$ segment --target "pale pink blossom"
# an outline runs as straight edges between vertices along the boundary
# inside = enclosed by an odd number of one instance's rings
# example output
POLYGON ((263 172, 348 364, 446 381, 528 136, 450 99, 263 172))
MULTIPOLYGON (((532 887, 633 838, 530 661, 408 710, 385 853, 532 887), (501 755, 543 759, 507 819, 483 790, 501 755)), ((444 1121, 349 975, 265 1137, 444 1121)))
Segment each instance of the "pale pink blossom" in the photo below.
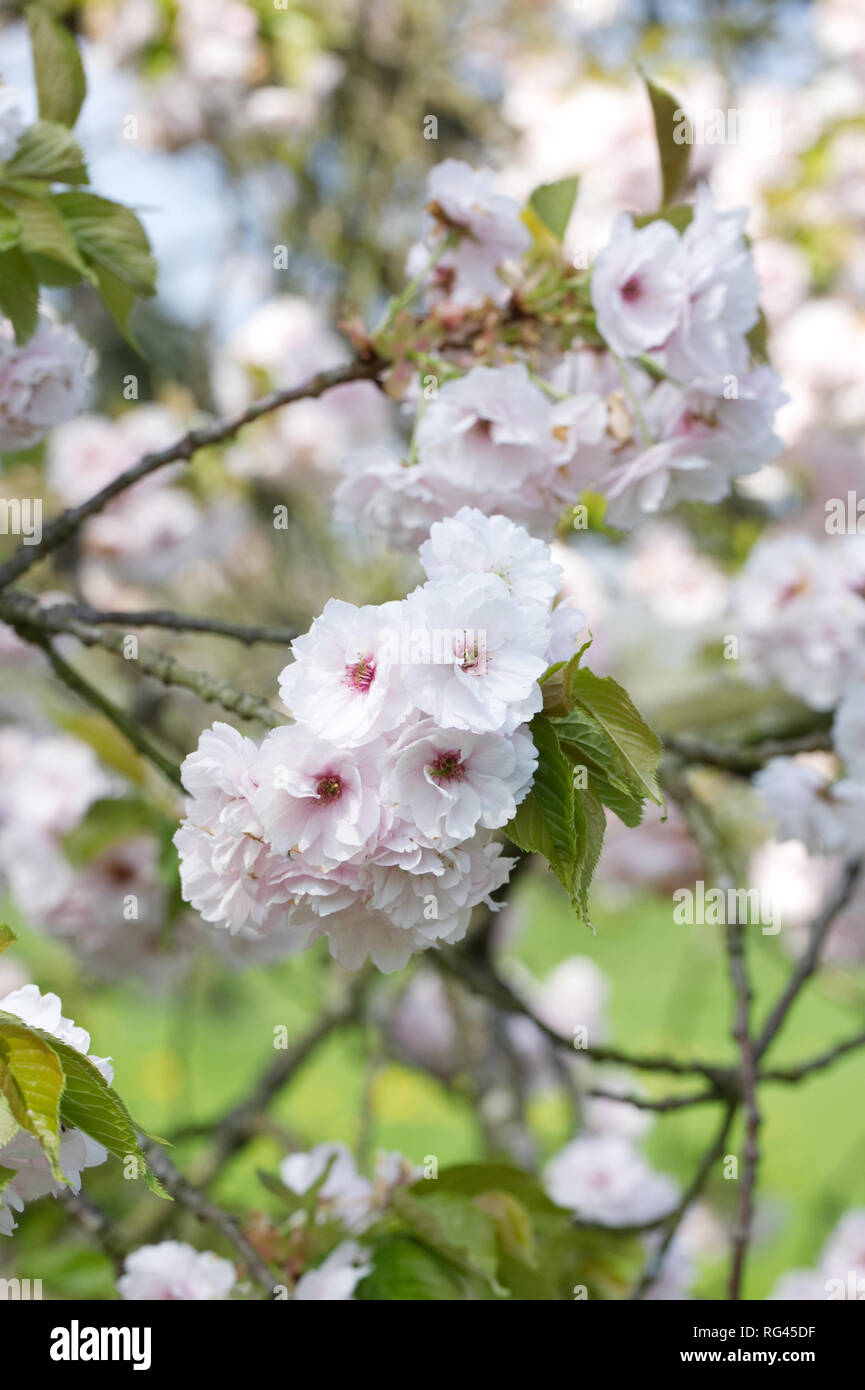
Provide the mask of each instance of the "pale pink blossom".
POLYGON ((15 342, 12 327, 8 320, 0 320, 0 453, 29 448, 43 439, 50 430, 68 420, 82 408, 88 392, 86 369, 88 350, 73 328, 54 324, 42 317, 29 341, 20 345, 15 342))
POLYGON ((623 357, 633 356, 662 347, 679 322, 684 303, 685 284, 679 235, 669 223, 659 220, 637 229, 628 213, 616 218, 609 244, 597 255, 592 274, 591 293, 600 334, 614 352, 623 357))
POLYGON ((397 727, 411 711, 411 701, 404 687, 403 672, 398 660, 398 635, 407 611, 403 603, 395 602, 360 608, 333 597, 307 633, 293 640, 291 648, 295 661, 280 672, 280 696, 293 715, 314 734, 345 747, 362 745, 397 727))
POLYGON ((237 1280, 236 1270, 232 1262, 209 1251, 199 1251, 187 1243, 167 1239, 157 1244, 141 1246, 126 1256, 117 1287, 122 1299, 132 1301, 223 1301, 229 1298, 237 1280))
POLYGON ((403 668, 406 688, 417 708, 434 718, 440 726, 480 732, 498 731, 508 733, 540 711, 542 699, 538 681, 545 668, 545 654, 552 636, 547 613, 517 607, 503 579, 490 575, 470 574, 458 581, 430 583, 413 593, 407 602, 408 623, 412 632, 422 637, 433 659, 410 660, 403 668), (436 636, 443 651, 436 661, 436 636))

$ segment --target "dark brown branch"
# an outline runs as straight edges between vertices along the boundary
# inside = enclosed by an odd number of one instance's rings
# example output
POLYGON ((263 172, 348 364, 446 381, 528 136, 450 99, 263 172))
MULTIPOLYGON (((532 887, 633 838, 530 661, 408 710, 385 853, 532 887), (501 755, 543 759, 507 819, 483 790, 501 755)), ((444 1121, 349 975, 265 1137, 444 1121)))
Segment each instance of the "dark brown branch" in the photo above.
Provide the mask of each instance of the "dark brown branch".
POLYGON ((380 357, 370 353, 344 366, 319 373, 299 387, 271 393, 257 400, 235 417, 206 427, 192 430, 164 449, 148 454, 80 505, 66 510, 45 528, 41 541, 36 545, 22 545, 0 569, 0 588, 6 587, 38 562, 57 550, 70 539, 85 521, 97 514, 113 499, 138 482, 174 462, 189 461, 198 450, 218 445, 233 437, 246 425, 284 406, 303 399, 320 397, 333 387, 353 381, 375 379, 386 365, 380 357))
POLYGON ((644 1271, 630 1295, 631 1300, 640 1300, 661 1271, 665 1258, 682 1222, 690 1208, 700 1195, 708 1179, 714 1164, 723 1152, 736 1110, 736 1102, 730 1101, 726 1106, 719 1131, 705 1152, 696 1173, 674 1212, 662 1220, 664 1235, 648 1262, 644 1271))
POLYGON ((133 747, 177 787, 183 790, 179 767, 163 754, 145 734, 138 724, 105 696, 62 658, 50 642, 34 636, 31 640, 43 651, 56 676, 81 699, 103 714, 125 737, 133 747))
POLYGON ((745 952, 745 926, 737 921, 727 927, 726 935, 729 969, 736 1002, 735 1006, 732 1035, 739 1049, 741 1090, 745 1113, 744 1167, 740 1197, 733 1237, 733 1249, 728 1289, 731 1302, 741 1300, 745 1265, 751 1234, 755 1190, 759 1165, 759 1134, 761 1118, 757 1097, 757 1076, 755 1051, 750 1029, 752 993, 745 952))
POLYGON ((148 1159, 155 1174, 166 1190, 180 1205, 194 1214, 198 1219, 208 1223, 221 1233, 241 1257, 251 1278, 272 1297, 277 1282, 268 1268, 244 1233, 235 1217, 216 1204, 176 1169, 161 1146, 144 1136, 139 1136, 141 1147, 148 1159))
MULTIPOLYGON (((134 661, 139 671, 165 684, 190 690, 206 702, 215 704, 245 720, 255 720, 272 728, 287 722, 265 699, 241 690, 229 682, 186 667, 171 656, 139 645, 134 661)), ((70 635, 88 647, 98 647, 126 658, 125 637, 121 632, 104 631, 95 625, 86 623, 64 612, 64 606, 41 606, 32 595, 16 590, 0 595, 0 620, 7 622, 25 640, 43 645, 40 635, 70 635)))
POLYGON ((845 1055, 865 1046, 865 1029, 836 1045, 825 1052, 797 1066, 785 1069, 766 1070, 760 1073, 759 1078, 761 1082, 797 1083, 818 1071, 828 1068, 845 1055))
POLYGON ((182 632, 218 635, 249 645, 260 643, 287 646, 298 634, 296 629, 269 625, 248 625, 206 616, 189 615, 170 610, 99 610, 82 603, 59 603, 52 606, 55 612, 89 623, 123 627, 128 629, 153 627, 182 632))

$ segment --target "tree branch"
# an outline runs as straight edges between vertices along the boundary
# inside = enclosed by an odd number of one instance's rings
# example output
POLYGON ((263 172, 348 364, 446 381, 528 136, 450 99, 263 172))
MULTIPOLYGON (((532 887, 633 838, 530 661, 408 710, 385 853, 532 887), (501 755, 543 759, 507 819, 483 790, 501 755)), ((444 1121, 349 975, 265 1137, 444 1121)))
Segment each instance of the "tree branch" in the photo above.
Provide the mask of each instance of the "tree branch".
POLYGON ((101 712, 123 734, 133 747, 178 788, 183 789, 179 767, 164 755, 136 723, 63 659, 48 640, 35 635, 30 639, 42 650, 58 678, 84 701, 101 712))
POLYGON ((17 579, 36 563, 57 550, 70 539, 85 521, 97 514, 113 499, 138 482, 173 462, 189 461, 198 450, 218 445, 233 437, 246 425, 284 406, 300 400, 319 397, 334 387, 353 381, 377 379, 387 363, 371 351, 344 366, 318 373, 301 386, 268 394, 231 419, 188 432, 166 448, 148 454, 80 505, 66 510, 45 528, 41 541, 36 545, 22 545, 0 569, 0 590, 17 579))
POLYGON ((53 612, 92 624, 124 627, 128 629, 154 627, 177 631, 217 635, 236 640, 246 645, 261 643, 286 646, 298 635, 297 630, 279 626, 242 624, 207 616, 187 615, 171 610, 99 610, 82 603, 59 603, 52 605, 53 612))
MULTIPOLYGON (((245 720, 255 720, 273 729, 287 722, 264 698, 247 693, 229 682, 186 667, 171 656, 139 645, 135 663, 139 670, 166 685, 189 689, 206 702, 215 704, 245 720)), ((125 637, 121 632, 104 631, 63 612, 64 605, 42 607, 35 597, 17 590, 0 595, 0 619, 8 623, 25 640, 44 646, 39 634, 70 635, 88 647, 98 647, 126 658, 125 637)))
POLYGON ((218 1230, 240 1255, 252 1279, 271 1296, 277 1281, 244 1233, 235 1217, 217 1205, 178 1171, 160 1145, 140 1134, 139 1140, 155 1174, 164 1187, 179 1204, 218 1230))
POLYGON ((759 1134, 761 1118, 757 1097, 757 1076, 755 1050, 750 1031, 750 1017, 752 994, 745 953, 745 926, 737 921, 727 927, 726 938, 730 974, 736 1001, 732 1033, 739 1049, 741 1087, 746 1119, 743 1182, 733 1239, 733 1251, 729 1284, 729 1299, 736 1302, 742 1297, 742 1284, 752 1225, 754 1197, 759 1164, 759 1134))

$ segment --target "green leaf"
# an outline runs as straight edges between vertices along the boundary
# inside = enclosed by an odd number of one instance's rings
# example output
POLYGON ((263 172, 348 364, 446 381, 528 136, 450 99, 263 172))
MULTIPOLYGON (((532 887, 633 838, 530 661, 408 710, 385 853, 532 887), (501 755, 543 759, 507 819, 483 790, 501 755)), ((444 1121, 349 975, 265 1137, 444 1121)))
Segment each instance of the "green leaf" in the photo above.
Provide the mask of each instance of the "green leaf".
MULTIPOLYGON (((680 204, 665 205, 652 213, 634 216, 633 220, 635 227, 643 227, 654 221, 661 220, 667 221, 682 234, 693 219, 694 210, 692 204, 680 204)), ((662 375, 659 379, 663 379, 662 375)))
POLYGON ((4 1085, 8 1084, 8 1080, 4 1079, 4 1068, 6 1077, 8 1078, 8 1069, 5 1069, 5 1064, 0 1063, 0 1149, 21 1131, 21 1126, 16 1118, 10 1101, 4 1091, 4 1085))
POLYGON ((492 1219, 501 1252, 520 1260, 531 1267, 535 1267, 537 1263, 534 1235, 531 1217, 525 1206, 511 1193, 501 1190, 480 1192, 475 1198, 475 1203, 492 1219))
POLYGON ((15 246, 18 242, 20 233, 20 225, 15 214, 4 208, 0 208, 0 252, 15 246))
POLYGON ((58 122, 69 127, 74 125, 86 94, 86 81, 80 55, 73 37, 67 29, 51 17, 36 4, 27 6, 25 10, 32 48, 40 116, 44 119, 58 122))
POLYGON ((670 93, 652 81, 643 73, 643 77, 651 103, 654 121, 662 175, 662 206, 672 204, 687 175, 692 128, 678 100, 670 93))
POLYGON ((67 1183, 59 1163, 60 1132, 60 1101, 64 1083, 64 1073, 58 1053, 45 1037, 8 1013, 0 1012, 0 1088, 18 1124, 38 1139, 50 1163, 52 1174, 58 1182, 67 1183))
MULTIPOLYGON (((484 1163, 454 1165, 441 1170, 435 1182, 436 1190, 457 1192, 474 1197, 491 1191, 511 1193, 533 1215, 561 1215, 563 1210, 555 1205, 535 1178, 521 1169, 502 1163, 484 1163)), ((422 1182, 428 1185, 431 1180, 421 1180, 409 1190, 416 1193, 422 1182)))
MULTIPOLYGON (((571 695, 574 704, 582 707, 592 715, 609 739, 627 770, 629 784, 634 791, 662 805, 663 800, 656 777, 661 753, 661 741, 643 720, 624 689, 610 677, 600 678, 587 668, 581 668, 573 672, 571 680, 571 695)), ((602 764, 604 773, 609 770, 602 764)))
POLYGON ((124 338, 138 351, 138 346, 130 327, 130 317, 136 302, 136 293, 112 272, 96 262, 87 257, 90 271, 97 290, 108 312, 124 338))
POLYGON ((17 1175, 17 1170, 11 1169, 0 1165, 0 1196, 9 1182, 17 1175))
POLYGON ((27 259, 39 285, 44 287, 55 288, 71 288, 81 283, 83 277, 81 273, 71 267, 39 253, 27 252, 27 259))
POLYGON ((72 191, 57 195, 56 203, 74 238, 79 249, 88 259, 109 272, 137 295, 148 296, 155 292, 156 264, 152 256, 148 239, 138 219, 130 209, 88 192, 72 191))
POLYGON ((561 751, 556 731, 549 719, 538 714, 532 721, 530 731, 538 753, 538 765, 532 787, 505 832, 522 850, 540 853, 548 862, 576 906, 575 883, 577 872, 577 854, 574 803, 575 794, 570 763, 561 751))
POLYGON ((392 1210, 427 1247, 469 1275, 478 1277, 487 1282, 495 1293, 504 1293, 496 1282, 498 1251, 495 1227, 490 1217, 470 1198, 459 1193, 437 1190, 435 1182, 429 1181, 413 1187, 411 1191, 404 1188, 397 1190, 392 1201, 392 1210))
POLYGON ((552 183, 540 185, 530 196, 529 205, 546 229, 560 242, 562 241, 575 203, 578 186, 578 176, 570 176, 552 183))
POLYGON ((606 826, 606 820, 601 802, 592 788, 576 788, 574 797, 575 822, 577 833, 577 870, 575 880, 575 892, 583 916, 588 923, 588 892, 601 852, 606 826))
POLYGON ((747 334, 747 339, 752 355, 757 363, 765 363, 769 361, 768 346, 768 325, 764 313, 761 308, 757 321, 747 334))
POLYGON ((86 267, 66 224, 50 197, 37 198, 0 185, 0 204, 17 216, 20 227, 20 245, 25 252, 38 254, 72 269, 80 276, 86 273, 86 267))
POLYGON ((355 1298, 362 1301, 462 1301, 465 1295, 464 1282, 453 1267, 411 1237, 397 1235, 386 1237, 375 1246, 373 1271, 356 1287, 355 1298))
POLYGON ((39 289, 35 275, 25 255, 18 246, 0 252, 0 310, 11 321, 15 334, 16 341, 20 344, 28 340, 35 330, 38 318, 39 289))
POLYGON ((65 126, 48 119, 37 121, 24 132, 13 157, 3 169, 2 177, 4 184, 10 180, 37 179, 51 182, 86 183, 88 178, 81 146, 65 126))
POLYGON ((0 924, 0 954, 8 948, 15 942, 16 938, 15 934, 9 926, 4 924, 0 924))
MULTIPOLYGON (((644 792, 611 738, 595 716, 581 705, 574 705, 566 715, 552 719, 563 750, 571 760, 573 769, 585 765, 589 785, 604 804, 609 806, 628 826, 636 826, 642 821, 644 792)), ((572 673, 568 675, 569 688, 572 673)))
MULTIPOLYGON (((139 1174, 156 1196, 167 1197, 140 1148, 135 1126, 121 1098, 106 1081, 99 1070, 87 1057, 65 1042, 52 1038, 51 1043, 61 1063, 65 1082, 60 1105, 60 1116, 66 1125, 79 1128, 102 1145, 113 1155, 123 1161, 133 1156, 139 1164, 139 1174)), ((39 1030, 31 1030, 42 1038, 48 1040, 39 1030)))

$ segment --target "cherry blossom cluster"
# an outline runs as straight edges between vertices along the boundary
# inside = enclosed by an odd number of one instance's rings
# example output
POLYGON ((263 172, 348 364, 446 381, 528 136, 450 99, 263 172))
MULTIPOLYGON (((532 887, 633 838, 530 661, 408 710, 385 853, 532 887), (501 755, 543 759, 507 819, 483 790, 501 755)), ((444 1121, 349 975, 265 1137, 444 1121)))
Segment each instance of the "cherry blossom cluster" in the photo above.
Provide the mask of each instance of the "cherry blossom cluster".
POLYGON ((0 318, 0 453, 26 449, 40 442, 52 428, 73 418, 84 405, 89 389, 87 370, 88 349, 71 327, 57 325, 42 316, 32 337, 24 345, 16 343, 11 322, 0 318))
POLYGON ((539 680, 551 661, 572 653, 585 617, 572 608, 552 609, 563 578, 546 545, 509 520, 467 508, 433 527, 419 554, 428 579, 404 600, 360 607, 332 598, 307 633, 292 642, 293 661, 280 675, 280 695, 296 722, 270 731, 260 746, 221 722, 206 730, 181 770, 188 797, 186 818, 176 835, 184 896, 206 921, 237 931, 250 928, 299 949, 326 934, 335 959, 354 969, 368 956, 385 972, 402 968, 414 952, 463 937, 473 908, 506 882, 512 865, 491 834, 508 823, 531 784, 538 758, 526 724, 543 707, 539 680))
MULTIPOLYGON (((46 1195, 60 1195, 66 1188, 52 1174, 49 1161, 39 1140, 35 1136, 21 1130, 0 1148, 0 1166, 14 1173, 0 1192, 0 1234, 11 1235, 16 1228, 15 1213, 22 1211, 26 1203, 46 1195)), ((0 997, 0 1010, 22 1020, 25 1024, 43 1030, 87 1057, 90 1045, 90 1033, 63 1016, 60 998, 53 993, 41 994, 36 984, 27 984, 0 997)), ((80 1191, 82 1170, 104 1163, 108 1156, 105 1148, 78 1128, 63 1128, 60 1139, 59 1164, 73 1192, 80 1191)), ((113 1069, 110 1060, 90 1055, 89 1059, 110 1085, 113 1078, 113 1069)))
POLYGON ((102 847, 82 865, 71 864, 63 840, 80 825, 95 802, 123 791, 121 778, 106 775, 90 747, 69 735, 39 735, 13 725, 0 728, 0 772, 5 790, 0 814, 0 880, 20 912, 34 926, 63 941, 102 975, 156 968, 156 949, 164 923, 168 894, 160 869, 158 841, 148 833, 130 834, 102 847))
POLYGON ((833 709, 849 689, 865 675, 865 538, 857 535, 829 537, 820 542, 801 532, 766 536, 755 545, 733 588, 733 617, 749 679, 756 684, 778 683, 810 707, 822 711, 833 709))
MULTIPOLYGON (((290 1193, 301 1197, 316 1187, 315 1209, 311 1216, 301 1213, 304 1223, 312 1221, 312 1237, 327 1224, 344 1236, 317 1264, 310 1264, 291 1285, 275 1285, 276 1295, 294 1301, 346 1301, 354 1299, 356 1287, 373 1270, 373 1253, 362 1244, 364 1232, 386 1211, 395 1192, 422 1177, 422 1170, 398 1152, 378 1152, 372 1180, 359 1173, 351 1152, 341 1143, 321 1143, 309 1151, 289 1154, 280 1165, 279 1177, 290 1193)), ((209 1251, 199 1251, 184 1242, 169 1240, 139 1248, 127 1256, 117 1286, 122 1299, 140 1301, 225 1301, 241 1293, 234 1263, 209 1251)))
MULTIPOLYGON (((589 283, 591 308, 566 353, 543 352, 540 364, 517 360, 466 370, 444 359, 416 382, 417 413, 408 459, 389 446, 365 448, 346 456, 336 500, 338 518, 413 545, 434 521, 483 498, 486 510, 500 510, 545 535, 588 489, 604 492, 609 523, 627 530, 643 515, 668 511, 681 501, 717 502, 729 493, 732 478, 755 472, 781 450, 773 428, 775 412, 785 399, 772 369, 753 365, 748 333, 759 321, 758 280, 744 233, 745 211, 720 212, 708 188, 702 186, 684 231, 661 219, 638 226, 627 213, 616 219, 609 242, 596 257, 589 283)), ((429 175, 426 235, 409 256, 409 269, 425 286, 428 307, 439 319, 457 324, 467 310, 508 306, 530 238, 515 201, 496 192, 491 172, 448 159, 429 175)))

